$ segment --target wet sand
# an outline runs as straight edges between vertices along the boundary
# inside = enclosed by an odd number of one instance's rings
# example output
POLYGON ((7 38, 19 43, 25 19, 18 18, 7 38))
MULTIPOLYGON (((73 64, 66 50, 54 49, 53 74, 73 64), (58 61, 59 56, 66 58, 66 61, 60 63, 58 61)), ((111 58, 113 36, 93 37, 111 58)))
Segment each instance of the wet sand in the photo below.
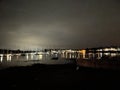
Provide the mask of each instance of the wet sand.
POLYGON ((79 70, 76 70, 76 66, 75 64, 57 65, 50 65, 36 64, 36 65, 24 67, 13 67, 6 69, 0 70, 0 87, 5 90, 6 89, 17 89, 15 90, 21 89, 21 90, 25 89, 30 90, 28 89, 38 90, 45 89, 50 90, 54 89, 61 90, 69 89, 90 90, 100 90, 107 89, 105 90, 111 89, 115 90, 120 88, 119 81, 120 83, 120 71, 116 70, 101 69, 87 68, 83 67, 79 67, 79 70))

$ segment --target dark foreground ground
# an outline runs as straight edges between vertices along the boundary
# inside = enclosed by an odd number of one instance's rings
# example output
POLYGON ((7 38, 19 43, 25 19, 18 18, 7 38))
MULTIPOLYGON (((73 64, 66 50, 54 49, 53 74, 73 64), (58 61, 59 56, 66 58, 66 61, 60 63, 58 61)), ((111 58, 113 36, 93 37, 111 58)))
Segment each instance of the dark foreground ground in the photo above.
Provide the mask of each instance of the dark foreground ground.
POLYGON ((67 65, 43 65, 37 64, 39 65, 35 65, 26 67, 14 67, 2 70, 0 70, 0 90, 14 90, 12 89, 19 90, 17 89, 24 90, 30 90, 28 89, 37 90, 45 90, 43 89, 52 90, 54 89, 59 90, 66 90, 70 89, 79 90, 100 90, 108 90, 110 89, 117 90, 115 89, 120 90, 120 71, 112 70, 95 69, 89 68, 80 67, 79 70, 76 70, 76 65, 69 64, 67 65))

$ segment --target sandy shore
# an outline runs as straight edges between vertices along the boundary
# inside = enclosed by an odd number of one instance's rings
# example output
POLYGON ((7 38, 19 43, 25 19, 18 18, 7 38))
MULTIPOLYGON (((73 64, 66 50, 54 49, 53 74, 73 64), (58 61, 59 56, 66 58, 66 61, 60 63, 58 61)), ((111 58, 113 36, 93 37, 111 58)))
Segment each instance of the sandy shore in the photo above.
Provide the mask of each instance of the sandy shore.
POLYGON ((79 70, 76 70, 76 66, 75 64, 57 65, 46 65, 38 64, 36 65, 24 67, 13 67, 6 69, 0 70, 0 87, 4 89, 22 89, 20 90, 27 89, 39 90, 44 89, 58 89, 62 90, 66 89, 70 89, 89 90, 96 90, 100 89, 101 90, 106 88, 106 90, 111 89, 115 90, 115 89, 119 88, 120 89, 119 85, 120 79, 120 71, 116 70, 111 70, 97 69, 81 67, 80 66, 79 70))

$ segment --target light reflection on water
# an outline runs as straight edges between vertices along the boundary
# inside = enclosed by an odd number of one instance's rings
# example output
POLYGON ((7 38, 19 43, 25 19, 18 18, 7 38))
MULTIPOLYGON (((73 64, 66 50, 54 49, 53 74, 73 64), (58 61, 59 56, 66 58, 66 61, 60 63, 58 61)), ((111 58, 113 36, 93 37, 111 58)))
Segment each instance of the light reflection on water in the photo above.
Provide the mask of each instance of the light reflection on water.
POLYGON ((0 54, 0 68, 4 67, 15 66, 22 66, 31 65, 36 63, 47 64, 62 64, 71 63, 71 61, 67 59, 78 58, 75 56, 78 56, 73 54, 67 53, 69 54, 64 54, 60 53, 62 54, 54 54, 56 55, 52 54, 37 54, 39 55, 31 54, 27 54, 23 55, 19 54, 18 55, 6 54, 7 55, 0 54), (54 59, 53 61, 52 57, 58 57, 58 59, 54 59))

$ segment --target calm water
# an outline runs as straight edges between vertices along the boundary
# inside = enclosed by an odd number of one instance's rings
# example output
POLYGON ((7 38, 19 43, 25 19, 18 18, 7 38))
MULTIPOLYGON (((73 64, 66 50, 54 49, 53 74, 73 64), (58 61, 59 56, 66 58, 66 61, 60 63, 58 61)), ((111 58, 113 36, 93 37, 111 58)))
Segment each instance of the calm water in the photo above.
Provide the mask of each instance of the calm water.
POLYGON ((25 66, 32 65, 37 63, 44 64, 64 64, 71 63, 74 61, 70 59, 77 58, 77 55, 75 54, 66 54, 68 55, 64 54, 47 54, 49 53, 39 54, 38 55, 30 53, 28 54, 23 55, 19 54, 15 55, 9 54, 3 55, 2 53, 0 56, 0 69, 8 67, 17 66, 25 66), (56 57, 54 58, 58 57, 58 59, 52 59, 52 58, 56 57))

